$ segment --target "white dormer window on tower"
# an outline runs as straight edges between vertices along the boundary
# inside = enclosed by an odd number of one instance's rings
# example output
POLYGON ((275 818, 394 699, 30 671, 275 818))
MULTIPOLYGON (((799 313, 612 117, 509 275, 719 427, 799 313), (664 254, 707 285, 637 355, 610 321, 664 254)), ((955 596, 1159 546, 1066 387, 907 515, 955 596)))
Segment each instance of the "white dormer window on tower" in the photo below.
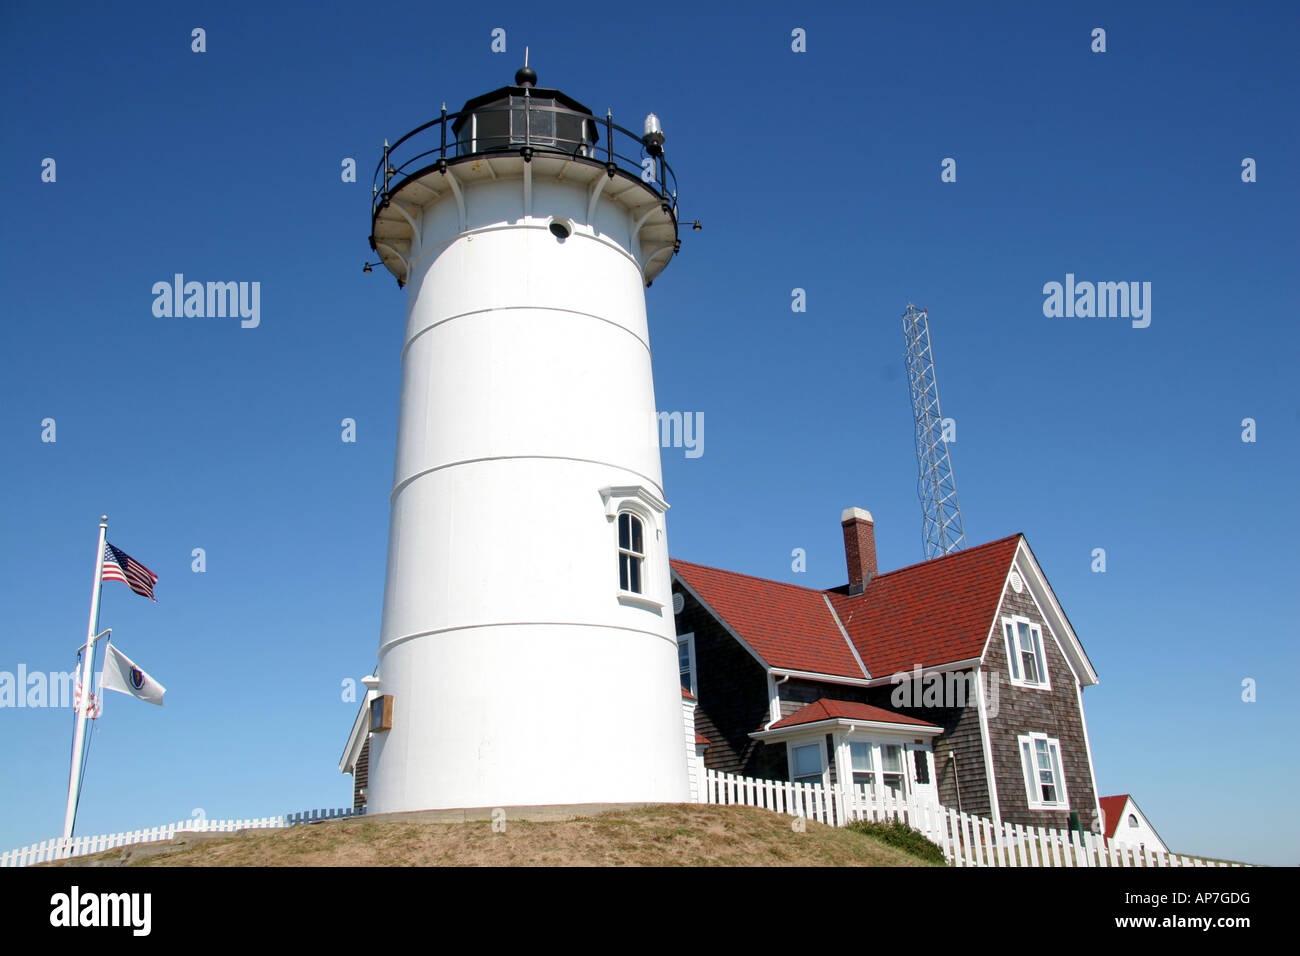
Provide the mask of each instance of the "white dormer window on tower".
POLYGON ((625 511, 618 515, 620 589, 637 594, 643 593, 642 582, 642 564, 645 558, 643 525, 640 519, 629 512, 625 511))
POLYGON ((662 612, 671 598, 669 582, 662 567, 666 562, 662 551, 663 543, 663 517, 668 505, 654 493, 641 486, 620 486, 600 489, 606 516, 612 525, 613 537, 610 561, 617 560, 617 595, 620 603, 662 612))

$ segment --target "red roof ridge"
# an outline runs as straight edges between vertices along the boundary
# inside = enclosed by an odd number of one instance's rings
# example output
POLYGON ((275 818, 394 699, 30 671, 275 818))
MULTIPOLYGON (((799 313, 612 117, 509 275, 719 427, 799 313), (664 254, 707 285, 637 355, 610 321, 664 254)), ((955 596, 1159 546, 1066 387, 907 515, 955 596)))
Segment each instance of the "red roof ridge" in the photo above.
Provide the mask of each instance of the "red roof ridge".
MULTIPOLYGON (((1017 532, 1002 538, 986 542, 934 558, 928 559, 886 572, 882 572, 872 577, 871 582, 890 576, 915 569, 922 566, 933 567, 942 562, 964 555, 969 555, 979 551, 1003 544, 1011 540, 1023 537, 1023 533, 1017 532)), ((835 588, 829 588, 827 592, 838 590, 835 588)), ((847 586, 840 584, 839 589, 847 586)), ((870 588, 870 581, 866 586, 870 588)))
MULTIPOLYGON (((877 574, 870 580, 874 581, 923 566, 932 567, 939 563, 964 555, 969 555, 1023 536, 1023 532, 1017 532, 1010 535, 934 558, 921 561, 899 568, 877 574)), ((821 594, 833 593, 848 585, 840 585, 829 588, 817 588, 697 563, 677 558, 670 558, 670 565, 683 565, 783 586, 821 594)))

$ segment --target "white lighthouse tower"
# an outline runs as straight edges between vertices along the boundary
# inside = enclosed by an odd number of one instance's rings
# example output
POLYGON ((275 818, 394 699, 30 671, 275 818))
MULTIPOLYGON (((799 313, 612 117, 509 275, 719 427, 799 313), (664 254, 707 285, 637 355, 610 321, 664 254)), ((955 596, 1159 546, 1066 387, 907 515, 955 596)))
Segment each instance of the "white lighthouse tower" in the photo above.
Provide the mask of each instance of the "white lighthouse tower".
POLYGON ((688 787, 661 472, 644 290, 678 249, 675 181, 665 161, 657 118, 647 116, 644 136, 629 132, 557 90, 538 88, 536 74, 525 66, 510 85, 478 97, 388 145, 376 180, 371 245, 408 294, 385 598, 376 676, 371 682, 367 811, 686 800, 688 787))

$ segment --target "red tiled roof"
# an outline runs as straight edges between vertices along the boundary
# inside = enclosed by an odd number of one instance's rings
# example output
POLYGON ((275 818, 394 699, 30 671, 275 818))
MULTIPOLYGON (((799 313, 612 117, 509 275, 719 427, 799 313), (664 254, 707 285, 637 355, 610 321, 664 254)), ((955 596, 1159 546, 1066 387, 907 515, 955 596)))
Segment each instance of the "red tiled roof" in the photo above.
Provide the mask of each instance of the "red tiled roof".
POLYGON ((1114 836, 1125 806, 1130 798, 1129 794, 1099 797, 1099 802, 1104 818, 1105 835, 1108 839, 1114 836))
POLYGON ((855 720, 882 722, 937 729, 937 726, 916 718, 895 713, 885 709, 861 703, 823 698, 774 723, 770 729, 778 729, 837 718, 855 720))
POLYGON ((694 591, 771 666, 790 669, 859 677, 864 676, 827 607, 821 591, 674 560, 670 564, 694 591))
POLYGON ((702 745, 709 746, 711 743, 707 737, 697 732, 695 736, 695 742, 697 746, 702 745))
POLYGON ((843 588, 821 591, 675 560, 670 563, 679 576, 772 668, 808 671, 846 677, 863 677, 862 671, 825 601, 828 597, 853 645, 872 677, 980 657, 1020 538, 1018 534, 874 577, 861 595, 849 596, 843 588))
POLYGON ((686 687, 682 686, 681 689, 681 695, 682 697, 693 701, 697 699, 695 697, 686 687))

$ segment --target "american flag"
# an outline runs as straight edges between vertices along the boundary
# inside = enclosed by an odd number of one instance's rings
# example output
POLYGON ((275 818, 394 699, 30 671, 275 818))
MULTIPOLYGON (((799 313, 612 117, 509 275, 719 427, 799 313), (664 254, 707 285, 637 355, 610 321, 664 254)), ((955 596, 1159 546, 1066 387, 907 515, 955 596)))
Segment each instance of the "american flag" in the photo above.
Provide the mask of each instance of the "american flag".
POLYGON ((158 579, 157 575, 122 551, 105 541, 102 581, 116 580, 124 582, 136 593, 156 601, 153 594, 153 588, 158 579))

